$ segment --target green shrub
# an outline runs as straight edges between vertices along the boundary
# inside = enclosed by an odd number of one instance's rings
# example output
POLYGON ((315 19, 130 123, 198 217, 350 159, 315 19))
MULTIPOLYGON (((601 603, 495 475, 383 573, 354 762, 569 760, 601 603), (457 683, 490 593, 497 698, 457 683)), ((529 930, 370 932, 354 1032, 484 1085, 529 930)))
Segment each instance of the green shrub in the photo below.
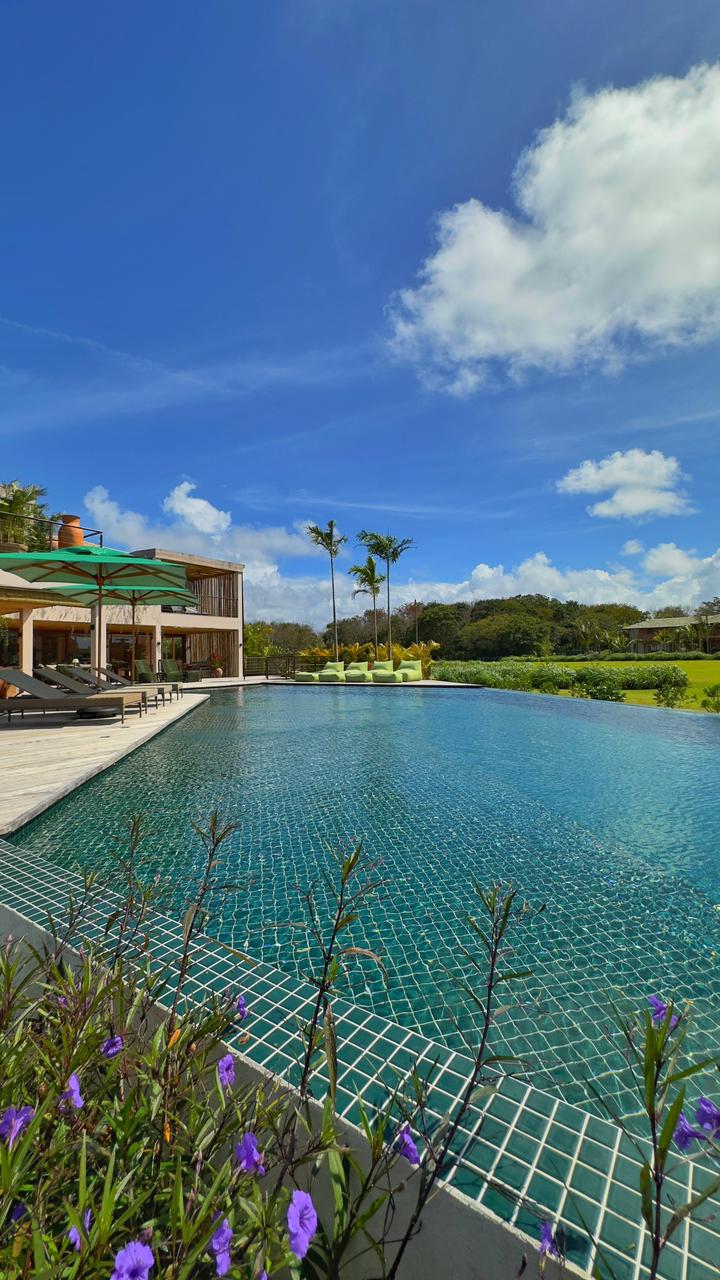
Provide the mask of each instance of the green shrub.
POLYGON ((573 690, 576 696, 585 697, 595 700, 602 700, 616 702, 624 702, 624 696, 622 682, 619 674, 613 670, 593 667, 580 668, 576 675, 573 690))
POLYGON ((720 683, 705 687, 704 692, 705 696, 701 703, 701 707, 709 712, 720 713, 720 683))
POLYGON ((566 667, 550 663, 533 667, 531 674, 531 687, 542 693, 557 693, 560 689, 571 689, 576 679, 576 673, 566 667))
POLYGON ((676 665, 670 665, 658 672, 655 691, 655 700, 657 705, 669 708, 673 708, 685 702, 689 696, 688 691, 689 678, 686 672, 676 665))

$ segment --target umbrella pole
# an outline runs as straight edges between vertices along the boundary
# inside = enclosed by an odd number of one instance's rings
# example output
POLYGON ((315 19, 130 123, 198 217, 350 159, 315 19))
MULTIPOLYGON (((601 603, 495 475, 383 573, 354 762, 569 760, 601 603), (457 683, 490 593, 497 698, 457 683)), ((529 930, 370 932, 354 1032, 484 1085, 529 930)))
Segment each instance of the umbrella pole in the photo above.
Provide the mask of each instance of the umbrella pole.
POLYGON ((135 681, 136 649, 136 597, 133 591, 131 597, 132 621, 132 640, 131 663, 131 677, 133 684, 135 681))
POLYGON ((101 667, 104 665, 102 651, 102 640, 103 636, 102 619, 102 605, 103 601, 102 576, 98 575, 98 582, 97 624, 96 651, 96 672, 98 683, 102 681, 101 667))

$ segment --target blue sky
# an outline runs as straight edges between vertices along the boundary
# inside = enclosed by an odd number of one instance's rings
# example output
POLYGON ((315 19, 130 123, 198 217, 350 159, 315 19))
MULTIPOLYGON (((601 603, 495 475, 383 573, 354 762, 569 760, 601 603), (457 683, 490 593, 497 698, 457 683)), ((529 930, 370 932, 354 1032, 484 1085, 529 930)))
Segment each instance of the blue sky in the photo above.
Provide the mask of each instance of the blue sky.
MULTIPOLYGON (((328 618, 324 563, 308 551, 302 522, 336 519, 345 533, 376 526, 417 541, 397 570, 398 598, 455 599, 533 589, 579 599, 632 599, 652 605, 720 594, 718 483, 720 287, 720 11, 714 0, 603 0, 502 0, 297 0, 101 4, 10 1, 0 17, 3 266, 0 294, 0 443, 3 477, 45 483, 52 507, 78 512, 117 545, 171 545, 247 561, 249 611, 256 616, 328 618)), ((341 611, 354 608, 343 586, 341 611)))

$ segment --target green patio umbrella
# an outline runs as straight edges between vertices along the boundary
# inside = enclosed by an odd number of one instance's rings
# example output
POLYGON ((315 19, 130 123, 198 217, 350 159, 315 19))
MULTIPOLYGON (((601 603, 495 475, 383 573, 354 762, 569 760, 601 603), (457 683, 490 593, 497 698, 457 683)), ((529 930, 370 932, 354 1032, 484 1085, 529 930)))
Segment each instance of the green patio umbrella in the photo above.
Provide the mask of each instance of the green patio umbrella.
MULTIPOLYGON (((30 582, 69 585, 91 589, 95 597, 93 603, 97 609, 98 637, 102 635, 102 612, 104 596, 112 589, 118 587, 142 589, 146 587, 187 590, 187 575, 184 566, 164 561, 133 556, 114 549, 87 545, 65 550, 36 552, 0 553, 0 568, 18 575, 30 582)), ((98 643, 97 674, 100 679, 99 668, 103 665, 98 643)))
MULTIPOLYGON (((114 586, 103 589, 103 598, 106 603, 117 604, 127 604, 131 605, 132 622, 131 678, 135 681, 136 643, 136 609, 138 605, 152 606, 179 605, 194 608, 198 606, 198 599, 191 590, 179 588, 133 587, 114 586)), ((67 602, 91 608, 96 602, 96 592, 92 589, 64 585, 55 588, 53 594, 61 596, 67 602)))

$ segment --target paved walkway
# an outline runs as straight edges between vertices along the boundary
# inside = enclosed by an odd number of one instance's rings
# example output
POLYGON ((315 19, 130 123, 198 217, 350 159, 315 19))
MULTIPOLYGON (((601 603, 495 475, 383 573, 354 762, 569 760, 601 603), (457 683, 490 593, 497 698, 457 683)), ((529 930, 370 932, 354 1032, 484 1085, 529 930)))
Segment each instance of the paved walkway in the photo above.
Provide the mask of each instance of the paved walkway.
POLYGON ((127 713, 124 726, 118 719, 86 720, 75 716, 30 714, 22 720, 14 716, 9 727, 0 727, 0 835, 12 832, 88 779, 108 767, 169 725, 207 700, 207 695, 176 699, 141 717, 134 711, 127 713))

